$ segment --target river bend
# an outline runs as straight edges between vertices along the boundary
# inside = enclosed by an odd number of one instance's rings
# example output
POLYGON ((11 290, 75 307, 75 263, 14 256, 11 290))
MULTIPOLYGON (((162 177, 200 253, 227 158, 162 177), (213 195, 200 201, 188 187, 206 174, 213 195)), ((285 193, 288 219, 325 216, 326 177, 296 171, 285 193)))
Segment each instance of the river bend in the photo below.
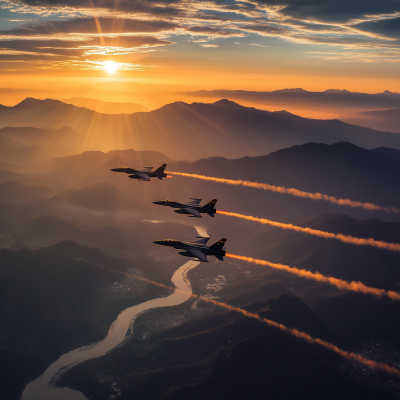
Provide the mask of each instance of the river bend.
POLYGON ((188 271, 198 265, 200 262, 191 260, 186 263, 176 270, 171 280, 177 289, 172 294, 166 297, 156 298, 128 308, 122 311, 111 325, 106 338, 99 342, 73 350, 63 355, 48 367, 44 373, 35 380, 29 383, 24 390, 22 394, 22 400, 88 400, 81 392, 73 390, 69 388, 59 388, 54 386, 53 381, 57 381, 56 377, 66 370, 77 364, 87 360, 102 356, 123 342, 128 336, 132 329, 130 329, 138 315, 150 309, 161 307, 174 306, 183 303, 189 299, 192 293, 191 285, 187 278, 188 271))

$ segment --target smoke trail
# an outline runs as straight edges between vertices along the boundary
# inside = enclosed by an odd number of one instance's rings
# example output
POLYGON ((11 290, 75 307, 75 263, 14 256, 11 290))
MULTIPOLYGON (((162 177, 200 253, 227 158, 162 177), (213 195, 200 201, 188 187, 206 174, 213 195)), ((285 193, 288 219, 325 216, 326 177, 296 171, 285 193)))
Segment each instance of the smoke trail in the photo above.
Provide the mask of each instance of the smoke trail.
POLYGON ((335 239, 347 243, 358 245, 363 245, 376 247, 382 249, 393 251, 400 251, 400 244, 396 243, 390 243, 382 241, 376 240, 372 238, 364 239, 366 238, 359 238, 348 235, 340 234, 336 234, 310 228, 305 228, 290 224, 278 222, 266 219, 229 212, 217 210, 217 214, 225 215, 243 219, 273 226, 284 229, 294 230, 295 231, 305 233, 316 236, 331 239, 335 239))
MULTIPOLYGON (((396 375, 400 376, 400 370, 394 367, 384 363, 378 362, 362 357, 361 355, 343 350, 331 343, 318 338, 314 338, 306 333, 286 326, 269 319, 261 317, 257 314, 249 312, 246 310, 236 307, 191 293, 191 298, 199 299, 224 308, 228 310, 237 312, 249 318, 255 319, 277 329, 290 334, 298 338, 306 341, 310 344, 316 344, 336 353, 347 360, 353 360, 371 368, 381 370, 392 375, 396 375)), ((144 278, 128 274, 124 272, 112 270, 126 276, 132 276, 135 278, 168 290, 178 290, 178 289, 144 278)), ((234 256, 232 255, 227 255, 228 256, 234 256)), ((179 291, 185 293, 187 292, 179 291)))
POLYGON ((200 297, 201 299, 225 308, 229 310, 238 312, 247 317, 252 318, 276 328, 284 332, 306 341, 310 344, 316 344, 324 347, 336 353, 347 360, 353 360, 372 368, 382 370, 393 375, 400 375, 400 370, 394 367, 384 363, 378 362, 365 358, 360 355, 340 349, 339 347, 331 343, 321 339, 315 338, 304 332, 286 326, 269 319, 261 317, 257 314, 249 312, 243 309, 232 306, 210 299, 200 297))
POLYGON ((274 263, 264 260, 227 253, 225 256, 272 268, 290 273, 303 278, 310 279, 320 282, 327 283, 338 288, 360 293, 369 294, 378 297, 388 297, 394 300, 400 300, 400 293, 393 291, 386 291, 382 289, 368 287, 361 282, 353 281, 349 282, 341 279, 325 276, 318 272, 314 273, 310 271, 301 269, 278 263, 274 263))
POLYGON ((287 188, 280 186, 276 186, 262 183, 247 181, 212 177, 196 174, 166 171, 167 173, 172 174, 199 179, 223 183, 231 185, 236 185, 256 188, 283 194, 289 194, 294 196, 316 200, 324 200, 337 205, 353 207, 359 207, 371 211, 384 211, 388 213, 395 213, 400 214, 400 210, 393 207, 386 207, 378 206, 372 203, 365 203, 348 199, 343 199, 319 193, 312 193, 303 191, 293 188, 287 188))

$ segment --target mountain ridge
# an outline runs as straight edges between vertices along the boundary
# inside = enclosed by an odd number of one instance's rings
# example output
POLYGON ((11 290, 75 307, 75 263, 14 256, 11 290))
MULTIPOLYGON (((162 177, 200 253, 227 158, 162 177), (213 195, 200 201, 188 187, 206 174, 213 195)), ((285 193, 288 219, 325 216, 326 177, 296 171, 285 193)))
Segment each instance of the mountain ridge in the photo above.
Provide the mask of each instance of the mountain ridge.
POLYGON ((100 150, 135 148, 139 150, 151 149, 162 152, 174 159, 197 159, 205 156, 216 155, 232 158, 260 155, 283 148, 315 141, 329 144, 341 141, 349 141, 361 147, 370 148, 384 146, 400 149, 400 136, 393 134, 347 124, 338 120, 324 120, 308 119, 286 112, 271 112, 239 105, 229 100, 223 99, 213 103, 193 103, 177 102, 165 105, 153 111, 119 115, 102 114, 87 109, 65 104, 57 100, 38 100, 30 98, 6 110, 0 110, 2 125, 20 125, 23 120, 25 125, 48 126, 56 128, 67 125, 87 138, 87 146, 96 146, 100 150))

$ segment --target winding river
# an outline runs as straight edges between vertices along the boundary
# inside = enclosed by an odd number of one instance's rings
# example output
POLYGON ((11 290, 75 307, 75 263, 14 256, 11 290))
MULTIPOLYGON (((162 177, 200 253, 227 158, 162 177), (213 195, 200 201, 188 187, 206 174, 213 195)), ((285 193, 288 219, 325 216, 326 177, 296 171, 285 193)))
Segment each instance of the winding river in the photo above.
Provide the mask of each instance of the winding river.
POLYGON ((178 305, 188 300, 192 292, 191 286, 187 278, 188 271, 198 265, 200 262, 191 260, 180 267, 174 274, 171 280, 177 289, 168 297, 157 298, 123 310, 112 324, 105 339, 97 343, 79 348, 71 351, 61 356, 58 360, 51 364, 41 376, 27 385, 22 395, 22 400, 88 400, 81 392, 66 388, 58 388, 54 386, 53 381, 63 372, 67 369, 77 364, 90 359, 102 356, 123 342, 129 335, 132 326, 137 316, 144 311, 155 308, 178 305))

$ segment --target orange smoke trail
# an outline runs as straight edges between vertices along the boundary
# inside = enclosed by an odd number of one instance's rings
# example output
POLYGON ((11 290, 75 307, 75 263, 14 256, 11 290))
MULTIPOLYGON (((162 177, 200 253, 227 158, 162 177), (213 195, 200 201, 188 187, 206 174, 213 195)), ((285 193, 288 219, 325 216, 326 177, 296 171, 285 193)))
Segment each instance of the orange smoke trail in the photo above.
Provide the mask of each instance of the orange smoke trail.
POLYGON ((318 338, 314 338, 306 333, 286 326, 269 319, 261 317, 257 314, 249 312, 243 309, 232 306, 210 299, 200 297, 201 299, 225 308, 229 310, 238 312, 249 318, 252 318, 276 328, 284 332, 306 341, 310 344, 316 344, 324 347, 336 353, 342 357, 349 360, 354 360, 369 367, 382 370, 393 375, 400 375, 400 370, 387 364, 378 362, 365 358, 360 355, 340 349, 340 348, 333 344, 324 340, 318 338))
POLYGON ((319 193, 312 193, 303 191, 293 188, 288 188, 261 183, 248 181, 212 177, 196 174, 184 173, 167 171, 167 173, 172 174, 199 179, 229 184, 230 185, 237 185, 255 188, 285 194, 289 194, 294 196, 316 200, 324 200, 337 205, 353 207, 359 207, 367 210, 374 211, 378 210, 387 212, 388 213, 395 213, 400 214, 400 210, 393 207, 386 207, 378 206, 372 203, 365 203, 348 199, 342 199, 319 193))
POLYGON ((226 253, 226 257, 234 258, 252 263, 269 267, 290 273, 303 278, 310 279, 320 282, 327 283, 338 288, 360 293, 369 294, 378 297, 388 297, 394 300, 400 300, 400 293, 393 291, 386 291, 382 289, 372 288, 365 285, 361 282, 352 281, 350 282, 336 278, 325 276, 318 272, 314 273, 310 271, 297 268, 282 264, 269 262, 269 261, 248 257, 226 253))
MULTIPOLYGON (((336 353, 347 360, 353 360, 372 368, 381 370, 392 375, 400 375, 400 370, 387 364, 367 359, 357 354, 343 350, 331 343, 318 338, 314 338, 306 333, 286 326, 269 319, 260 317, 259 315, 240 308, 229 305, 209 298, 205 298, 197 295, 179 290, 180 293, 190 294, 190 297, 202 300, 224 308, 228 310, 237 312, 249 318, 255 319, 277 329, 290 334, 298 338, 306 341, 310 344, 316 344, 336 353)), ((110 270, 126 276, 130 276, 165 289, 178 291, 178 289, 144 278, 129 274, 120 271, 110 270)), ((234 256, 232 255, 227 255, 228 256, 234 256)))
POLYGON ((347 243, 358 245, 363 245, 376 247, 382 249, 393 251, 400 251, 400 244, 396 243, 390 243, 382 241, 376 240, 372 238, 364 239, 366 238, 359 238, 348 235, 340 234, 336 234, 310 228, 305 228, 290 224, 278 222, 266 219, 229 212, 217 210, 216 213, 218 214, 230 216, 273 226, 284 229, 294 230, 295 231, 305 233, 316 236, 331 239, 335 239, 347 243))

